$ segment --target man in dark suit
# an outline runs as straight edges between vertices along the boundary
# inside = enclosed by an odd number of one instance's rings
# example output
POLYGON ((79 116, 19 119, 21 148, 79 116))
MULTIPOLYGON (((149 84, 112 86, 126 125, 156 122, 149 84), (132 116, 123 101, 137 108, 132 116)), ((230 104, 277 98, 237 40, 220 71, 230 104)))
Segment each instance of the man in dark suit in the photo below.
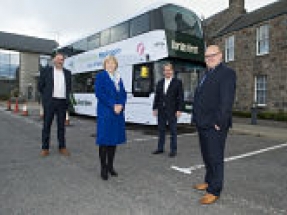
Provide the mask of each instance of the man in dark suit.
POLYGON ((206 171, 204 183, 195 185, 194 188, 198 190, 204 190, 207 192, 200 201, 201 204, 210 204, 215 202, 219 197, 223 187, 224 165, 224 154, 225 142, 227 137, 228 131, 232 124, 232 108, 235 96, 236 82, 236 74, 233 70, 222 63, 222 53, 218 46, 214 45, 208 47, 205 53, 205 59, 208 69, 201 80, 196 90, 194 99, 193 110, 193 121, 196 125, 198 132, 202 157, 205 165, 206 171))
POLYGON ((58 135, 59 153, 68 157, 70 154, 66 148, 65 135, 65 124, 66 112, 69 105, 69 97, 71 90, 71 72, 63 68, 64 58, 63 54, 57 53, 53 59, 54 67, 47 67, 40 71, 40 76, 38 86, 39 92, 41 93, 44 112, 44 118, 42 134, 42 147, 41 156, 49 156, 49 147, 51 126, 53 121, 54 115, 57 115, 57 126, 58 130, 57 135, 58 135))
POLYGON ((164 78, 157 83, 155 95, 153 105, 153 115, 157 116, 158 122, 158 127, 159 135, 158 146, 157 150, 152 153, 155 154, 160 154, 164 152, 165 136, 166 124, 168 123, 171 135, 170 144, 170 150, 169 157, 175 157, 177 153, 177 118, 180 117, 183 106, 183 88, 181 80, 174 77, 174 72, 172 64, 168 63, 163 66, 164 72, 164 78))

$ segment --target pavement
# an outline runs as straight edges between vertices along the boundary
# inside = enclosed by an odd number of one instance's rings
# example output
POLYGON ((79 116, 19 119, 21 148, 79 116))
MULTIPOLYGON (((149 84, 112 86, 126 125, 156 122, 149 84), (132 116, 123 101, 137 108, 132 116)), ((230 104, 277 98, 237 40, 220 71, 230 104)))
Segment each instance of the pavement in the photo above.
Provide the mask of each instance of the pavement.
POLYGON ((278 122, 270 120, 257 120, 257 124, 256 125, 252 125, 251 123, 251 119, 247 118, 244 119, 240 118, 234 118, 233 128, 231 130, 232 132, 241 134, 245 134, 263 137, 274 139, 274 140, 278 140, 287 141, 287 122, 278 122))
POLYGON ((67 127, 67 146, 73 155, 69 157, 62 157, 57 151, 56 127, 53 125, 51 140, 51 155, 45 158, 40 157, 42 119, 39 118, 39 106, 35 103, 28 104, 29 116, 25 117, 5 110, 6 104, 0 102, 0 215, 128 215, 238 215, 287 215, 286 197, 287 191, 286 177, 287 173, 286 165, 287 161, 287 135, 283 133, 287 126, 283 123, 258 120, 258 125, 251 125, 248 119, 234 119, 234 127, 228 136, 226 148, 225 179, 225 187, 220 199, 215 204, 208 206, 201 206, 198 201, 204 193, 192 189, 192 185, 202 181, 204 171, 198 145, 198 138, 196 133, 192 133, 192 128, 180 130, 178 138, 178 155, 174 158, 167 157, 168 150, 162 155, 152 155, 151 151, 155 150, 157 139, 157 133, 154 127, 127 125, 127 131, 128 143, 117 148, 115 167, 119 174, 118 178, 111 178, 107 181, 102 181, 99 173, 98 148, 94 145, 96 123, 94 119, 79 117, 71 117, 71 126, 67 127))

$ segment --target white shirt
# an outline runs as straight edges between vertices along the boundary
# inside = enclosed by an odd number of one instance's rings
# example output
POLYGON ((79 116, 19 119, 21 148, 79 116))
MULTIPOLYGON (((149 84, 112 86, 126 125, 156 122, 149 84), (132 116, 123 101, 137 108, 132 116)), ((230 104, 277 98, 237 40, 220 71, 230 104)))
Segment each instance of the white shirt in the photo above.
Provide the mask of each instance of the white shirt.
POLYGON ((54 67, 53 76, 54 74, 54 85, 53 98, 65 99, 66 97, 66 87, 64 73, 63 69, 60 69, 60 70, 54 67))
POLYGON ((172 78, 172 77, 168 79, 166 78, 165 77, 164 84, 164 93, 166 94, 168 88, 171 82, 172 78))
POLYGON ((120 90, 119 85, 120 80, 120 76, 119 72, 115 71, 114 74, 113 74, 109 72, 108 71, 109 76, 114 83, 115 86, 118 92, 120 90))

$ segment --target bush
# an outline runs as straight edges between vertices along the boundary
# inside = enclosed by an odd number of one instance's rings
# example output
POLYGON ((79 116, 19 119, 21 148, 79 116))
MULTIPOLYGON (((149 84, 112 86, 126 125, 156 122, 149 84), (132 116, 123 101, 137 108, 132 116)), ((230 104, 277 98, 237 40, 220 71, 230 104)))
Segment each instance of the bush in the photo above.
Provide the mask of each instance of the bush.
POLYGON ((287 113, 282 112, 278 112, 280 113, 277 113, 274 117, 275 120, 278 121, 287 121, 287 113))
POLYGON ((19 89, 17 88, 16 88, 12 90, 11 93, 11 97, 19 97, 20 93, 19 89))
POLYGON ((0 99, 1 101, 5 101, 9 100, 10 96, 8 95, 0 95, 0 99))
POLYGON ((274 119, 275 113, 269 112, 262 112, 258 113, 258 118, 263 119, 271 120, 274 119))
MULTIPOLYGON (((258 112, 257 116, 259 120, 260 119, 267 120, 284 121, 287 121, 287 113, 285 112, 279 111, 281 112, 269 112, 265 111, 267 112, 258 112)), ((250 112, 240 111, 233 111, 233 116, 245 118, 249 118, 251 117, 251 113, 250 112)))
POLYGON ((250 112, 238 111, 233 111, 233 116, 235 116, 245 118, 250 118, 251 117, 251 113, 250 112))

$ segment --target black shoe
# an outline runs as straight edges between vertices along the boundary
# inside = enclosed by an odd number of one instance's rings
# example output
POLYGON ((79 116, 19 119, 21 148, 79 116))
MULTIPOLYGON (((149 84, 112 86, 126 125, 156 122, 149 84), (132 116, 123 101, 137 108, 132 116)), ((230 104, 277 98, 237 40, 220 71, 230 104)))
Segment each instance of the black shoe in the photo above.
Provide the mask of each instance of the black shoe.
POLYGON ((111 176, 116 177, 118 176, 118 174, 114 169, 110 169, 109 172, 111 176))
POLYGON ((104 180, 108 180, 108 173, 107 169, 103 168, 101 170, 101 178, 104 180))
POLYGON ((178 154, 175 152, 170 152, 169 155, 169 157, 174 157, 178 154))
POLYGON ((157 150, 151 153, 155 155, 164 153, 164 151, 162 150, 157 150))

